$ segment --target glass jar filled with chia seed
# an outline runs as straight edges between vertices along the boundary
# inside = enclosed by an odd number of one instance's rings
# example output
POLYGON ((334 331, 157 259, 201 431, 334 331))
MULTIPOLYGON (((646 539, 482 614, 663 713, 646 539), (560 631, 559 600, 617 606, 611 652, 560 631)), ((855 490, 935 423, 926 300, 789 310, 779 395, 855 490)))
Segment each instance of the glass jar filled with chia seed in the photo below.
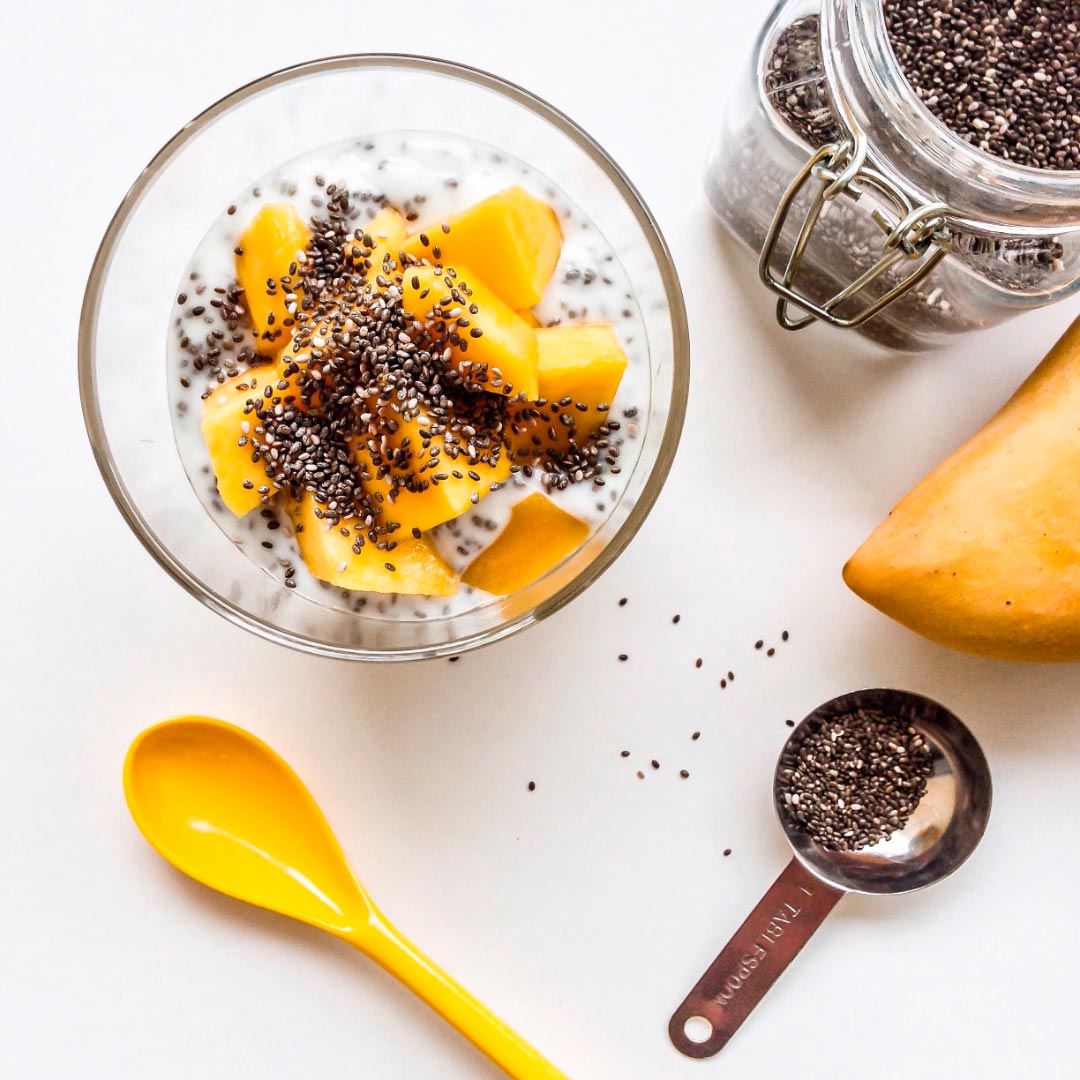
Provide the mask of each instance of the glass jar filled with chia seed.
POLYGON ((1029 308, 1050 304, 1080 290, 1080 2, 1069 0, 782 0, 773 11, 755 45, 749 72, 728 98, 723 130, 707 162, 706 188, 710 203, 725 226, 758 255, 761 280, 777 294, 777 319, 791 330, 819 321, 857 330, 886 347, 915 351, 939 347, 959 333, 990 326, 1029 308))

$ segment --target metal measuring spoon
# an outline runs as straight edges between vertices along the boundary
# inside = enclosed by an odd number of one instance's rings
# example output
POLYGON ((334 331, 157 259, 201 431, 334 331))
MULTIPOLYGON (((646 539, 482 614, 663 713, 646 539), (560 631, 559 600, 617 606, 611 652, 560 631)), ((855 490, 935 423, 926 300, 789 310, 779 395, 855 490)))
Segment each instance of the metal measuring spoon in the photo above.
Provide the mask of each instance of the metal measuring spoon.
POLYGON ((783 749, 774 772, 774 805, 795 856, 671 1018, 668 1034, 678 1050, 688 1056, 704 1059, 720 1051, 839 900, 847 892, 880 894, 912 892, 946 877, 968 858, 985 831, 991 804, 991 781, 987 761, 973 736, 958 718, 935 702, 915 694, 889 689, 869 689, 838 697, 817 708, 794 729, 783 749), (923 736, 932 753, 932 773, 926 791, 904 828, 874 845, 852 852, 831 851, 815 842, 791 816, 785 806, 783 772, 790 768, 803 741, 822 723, 860 709, 872 709, 907 722, 923 736))

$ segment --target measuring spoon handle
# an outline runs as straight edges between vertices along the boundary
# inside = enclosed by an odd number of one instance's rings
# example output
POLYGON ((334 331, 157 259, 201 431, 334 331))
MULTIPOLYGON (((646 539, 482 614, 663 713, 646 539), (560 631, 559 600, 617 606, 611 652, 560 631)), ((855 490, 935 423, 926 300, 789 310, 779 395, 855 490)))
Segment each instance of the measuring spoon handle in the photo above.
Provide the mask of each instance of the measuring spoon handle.
POLYGON ((814 876, 797 859, 792 859, 671 1018, 668 1033, 679 1052, 694 1058, 710 1057, 720 1051, 844 894, 814 876), (689 1035, 686 1021, 691 1021, 689 1035))

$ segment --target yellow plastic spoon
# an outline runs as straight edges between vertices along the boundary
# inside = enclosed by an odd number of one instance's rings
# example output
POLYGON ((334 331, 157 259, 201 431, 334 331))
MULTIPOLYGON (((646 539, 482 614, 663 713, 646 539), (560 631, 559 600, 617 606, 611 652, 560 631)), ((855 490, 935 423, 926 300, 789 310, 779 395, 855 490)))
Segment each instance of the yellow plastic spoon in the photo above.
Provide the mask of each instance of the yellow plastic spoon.
POLYGON ((242 729, 210 718, 183 717, 148 728, 132 742, 124 766, 124 791, 130 811, 143 836, 164 859, 199 882, 231 896, 321 928, 351 944, 394 975, 511 1076, 523 1080, 566 1080, 565 1076, 413 946, 386 921, 351 870, 319 807, 295 773, 272 749, 242 729))

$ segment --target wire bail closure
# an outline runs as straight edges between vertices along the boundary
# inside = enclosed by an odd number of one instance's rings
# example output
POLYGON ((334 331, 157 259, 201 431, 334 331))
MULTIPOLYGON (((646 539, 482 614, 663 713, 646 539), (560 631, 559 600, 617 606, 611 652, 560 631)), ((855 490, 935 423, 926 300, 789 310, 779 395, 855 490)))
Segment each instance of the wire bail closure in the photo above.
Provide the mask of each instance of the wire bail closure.
POLYGON ((758 265, 760 280, 778 296, 776 314, 778 323, 787 330, 799 330, 818 320, 840 328, 857 328, 925 278, 949 251, 953 239, 947 224, 948 205, 941 203, 915 204, 910 196, 880 171, 866 164, 867 148, 865 137, 860 133, 841 142, 828 143, 814 152, 793 180, 780 201, 764 241, 758 265), (885 234, 882 253, 877 262, 831 298, 820 304, 797 290, 796 281, 810 237, 827 203, 842 195, 856 202, 869 189, 890 209, 874 208, 869 215, 885 234), (793 204, 805 185, 812 181, 819 183, 780 278, 771 268, 776 250, 793 204), (835 314, 837 308, 904 259, 919 262, 910 274, 850 318, 835 314), (807 313, 795 319, 788 312, 791 304, 807 313))

